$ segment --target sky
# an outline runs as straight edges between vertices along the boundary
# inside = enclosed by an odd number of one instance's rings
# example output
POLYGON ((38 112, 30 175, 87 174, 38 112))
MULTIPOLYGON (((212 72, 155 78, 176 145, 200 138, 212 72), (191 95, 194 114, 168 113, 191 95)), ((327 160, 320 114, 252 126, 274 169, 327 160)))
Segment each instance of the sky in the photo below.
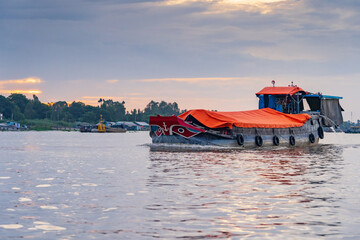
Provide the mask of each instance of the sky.
POLYGON ((13 92, 23 93, 30 97, 35 93, 42 102, 77 101, 95 105, 100 98, 124 101, 128 111, 134 108, 143 109, 150 100, 176 102, 182 110, 199 108, 222 111, 248 110, 257 108, 256 92, 276 81, 276 86, 286 86, 293 83, 308 91, 343 97, 342 104, 345 120, 360 119, 358 93, 360 86, 360 0, 152 0, 0 0, 0 94, 6 96, 13 92))

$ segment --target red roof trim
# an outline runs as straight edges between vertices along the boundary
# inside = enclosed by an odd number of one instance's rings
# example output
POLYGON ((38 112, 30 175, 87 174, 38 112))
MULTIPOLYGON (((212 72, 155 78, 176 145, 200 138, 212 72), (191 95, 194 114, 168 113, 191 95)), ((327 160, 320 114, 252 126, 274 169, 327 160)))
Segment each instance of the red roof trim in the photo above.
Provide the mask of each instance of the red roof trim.
POLYGON ((262 89, 262 90, 255 94, 258 95, 289 95, 287 94, 293 95, 298 92, 302 92, 306 93, 304 90, 299 87, 295 86, 293 87, 289 86, 291 87, 266 87, 262 89))

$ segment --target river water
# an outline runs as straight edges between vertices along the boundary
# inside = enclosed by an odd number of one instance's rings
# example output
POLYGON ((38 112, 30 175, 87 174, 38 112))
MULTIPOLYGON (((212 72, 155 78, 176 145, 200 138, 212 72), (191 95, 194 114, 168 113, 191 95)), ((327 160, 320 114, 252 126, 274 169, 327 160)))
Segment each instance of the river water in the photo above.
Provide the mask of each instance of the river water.
POLYGON ((296 148, 239 150, 216 148, 174 148, 170 150, 152 145, 147 132, 100 134, 52 131, 48 132, 0 132, 0 239, 7 239, 169 239, 245 239, 360 239, 360 134, 327 134, 318 146, 310 148, 296 148))

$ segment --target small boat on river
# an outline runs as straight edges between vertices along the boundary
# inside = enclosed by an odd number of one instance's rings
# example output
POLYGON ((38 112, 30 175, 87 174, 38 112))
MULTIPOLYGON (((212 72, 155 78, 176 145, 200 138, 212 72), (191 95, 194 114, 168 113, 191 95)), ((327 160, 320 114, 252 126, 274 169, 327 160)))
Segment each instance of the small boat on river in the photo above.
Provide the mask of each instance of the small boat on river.
POLYGON ((113 124, 115 125, 110 124, 106 124, 102 117, 102 115, 100 115, 100 119, 98 124, 94 125, 84 125, 80 126, 80 132, 88 132, 107 133, 123 133, 127 131, 127 130, 123 125, 113 124))
POLYGON ((343 97, 325 95, 318 93, 310 93, 293 84, 286 87, 275 87, 275 82, 273 81, 273 86, 264 88, 256 94, 259 101, 259 109, 247 111, 227 112, 219 112, 200 109, 190 110, 178 116, 151 116, 149 120, 150 130, 150 134, 153 143, 180 144, 189 144, 210 145, 234 147, 289 146, 299 146, 316 145, 320 139, 324 139, 324 131, 323 127, 336 127, 343 122, 342 111, 344 111, 340 105, 339 101, 343 97), (304 105, 307 104, 309 109, 305 111, 304 105))
POLYGON ((351 126, 350 128, 345 131, 345 133, 358 134, 360 134, 360 126, 351 126))

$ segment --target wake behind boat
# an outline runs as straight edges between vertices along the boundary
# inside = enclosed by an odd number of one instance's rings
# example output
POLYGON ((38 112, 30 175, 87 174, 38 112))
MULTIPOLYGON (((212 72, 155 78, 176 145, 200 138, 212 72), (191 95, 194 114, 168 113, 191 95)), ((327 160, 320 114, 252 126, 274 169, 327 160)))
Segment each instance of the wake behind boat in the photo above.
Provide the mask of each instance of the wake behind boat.
POLYGON ((323 95, 319 93, 315 94, 305 91, 299 87, 293 85, 285 87, 275 87, 273 81, 273 86, 264 88, 255 95, 259 98, 259 109, 248 111, 226 112, 217 112, 200 109, 190 110, 178 116, 154 116, 150 117, 150 134, 153 143, 163 143, 213 145, 235 147, 290 146, 295 146, 314 145, 324 138, 324 132, 323 127, 336 127, 343 122, 342 111, 339 101, 342 97, 323 95), (309 106, 309 110, 305 111, 304 104, 309 106))

